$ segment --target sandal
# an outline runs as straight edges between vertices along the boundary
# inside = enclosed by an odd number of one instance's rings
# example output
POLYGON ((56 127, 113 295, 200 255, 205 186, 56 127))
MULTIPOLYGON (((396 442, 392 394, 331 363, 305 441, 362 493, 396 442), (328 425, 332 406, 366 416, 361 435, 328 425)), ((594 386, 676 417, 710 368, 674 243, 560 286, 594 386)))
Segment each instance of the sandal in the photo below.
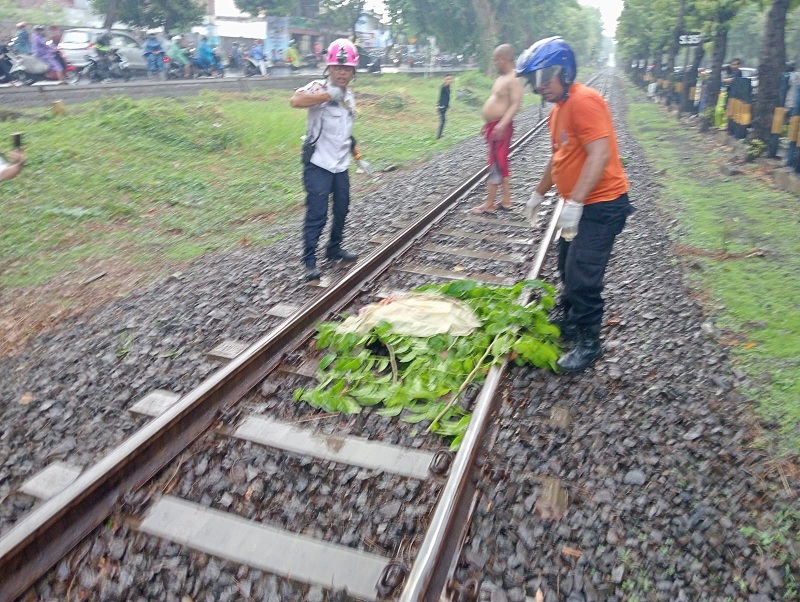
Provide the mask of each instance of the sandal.
POLYGON ((482 206, 477 206, 479 207, 473 207, 467 212, 474 215, 494 215, 495 211, 486 209, 482 206))
POLYGON ((514 209, 510 206, 507 207, 501 204, 495 207, 495 208, 503 212, 510 212, 514 209))

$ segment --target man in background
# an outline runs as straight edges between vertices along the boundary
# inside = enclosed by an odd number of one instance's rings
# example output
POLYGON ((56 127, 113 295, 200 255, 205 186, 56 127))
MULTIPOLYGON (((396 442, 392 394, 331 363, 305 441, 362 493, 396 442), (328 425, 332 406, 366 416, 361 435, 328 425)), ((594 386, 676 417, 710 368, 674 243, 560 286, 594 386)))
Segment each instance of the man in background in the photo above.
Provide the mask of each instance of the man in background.
POLYGON ((502 184, 502 200, 498 208, 504 211, 511 211, 509 172, 509 163, 508 158, 513 130, 513 118, 519 109, 522 98, 522 86, 515 75, 513 49, 509 44, 502 44, 494 50, 492 57, 500 75, 493 85, 490 96, 484 104, 482 112, 485 123, 482 130, 487 142, 489 156, 488 160, 490 169, 487 185, 488 190, 486 199, 483 205, 471 209, 471 214, 494 214, 497 191, 502 184))
POLYGON ((13 47, 16 52, 20 54, 31 54, 31 42, 29 33, 27 30, 27 22, 21 22, 16 24, 17 32, 13 47))
POLYGON ((444 77, 437 104, 437 109, 439 113, 439 126, 436 138, 441 139, 446 117, 446 113, 449 107, 450 99, 450 89, 453 79, 452 74, 448 74, 444 77))

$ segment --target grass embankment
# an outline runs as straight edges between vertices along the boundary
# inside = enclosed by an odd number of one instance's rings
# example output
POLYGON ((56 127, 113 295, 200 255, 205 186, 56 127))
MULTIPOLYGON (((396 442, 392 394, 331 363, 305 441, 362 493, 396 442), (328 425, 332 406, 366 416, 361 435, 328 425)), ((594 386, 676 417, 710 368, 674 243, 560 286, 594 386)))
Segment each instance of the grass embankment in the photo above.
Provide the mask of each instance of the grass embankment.
POLYGON ((745 393, 754 401, 763 423, 783 453, 800 454, 800 288, 800 238, 797 231, 800 218, 800 200, 795 196, 776 190, 755 171, 739 176, 726 176, 719 169, 731 153, 714 144, 710 136, 704 137, 687 129, 657 105, 646 101, 640 91, 629 87, 629 120, 633 134, 644 148, 653 169, 666 171, 658 180, 664 184, 659 208, 679 221, 680 226, 675 232, 677 248, 701 269, 691 271, 697 284, 705 291, 716 314, 715 325, 726 333, 725 342, 731 345, 734 364, 746 374, 752 385, 745 393))
MULTIPOLYGON (((186 99, 155 98, 135 101, 119 97, 70 108, 68 115, 58 118, 45 109, 27 111, 24 117, 0 122, 0 141, 9 139, 10 133, 23 130, 28 157, 27 168, 21 176, 0 186, 0 288, 43 285, 55 276, 75 272, 103 261, 124 262, 154 277, 204 253, 229 249, 241 244, 268 244, 264 224, 296 215, 304 206, 299 161, 300 136, 304 133, 305 111, 288 108, 289 91, 266 91, 241 95, 206 94, 186 99)), ((456 78, 444 139, 434 139, 438 118, 435 107, 442 78, 413 78, 403 75, 359 76, 353 85, 359 99, 360 114, 354 133, 364 156, 378 169, 423 159, 477 133, 481 123, 480 109, 493 80, 470 72, 456 78), (459 101, 456 91, 467 88, 473 92, 473 103, 459 101)))

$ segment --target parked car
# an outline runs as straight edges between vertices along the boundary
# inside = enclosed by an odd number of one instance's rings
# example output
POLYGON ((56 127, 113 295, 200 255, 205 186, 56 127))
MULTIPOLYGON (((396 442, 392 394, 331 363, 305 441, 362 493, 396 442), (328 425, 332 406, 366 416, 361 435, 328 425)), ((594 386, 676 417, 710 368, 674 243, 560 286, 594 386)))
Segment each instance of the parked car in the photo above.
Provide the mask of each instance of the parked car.
POLYGON ((380 73, 381 69, 381 60, 380 56, 376 54, 372 54, 365 48, 357 45, 356 48, 359 55, 359 63, 356 71, 365 71, 375 73, 380 73))
POLYGON ((421 54, 409 54, 406 58, 406 64, 410 67, 425 67, 427 62, 425 55, 421 54))
MULTIPOLYGON (((92 53, 96 41, 106 30, 99 28, 75 28, 65 30, 58 45, 58 49, 62 52, 68 63, 82 69, 88 62, 86 56, 92 53)), ((147 60, 142 54, 142 46, 131 33, 112 29, 109 33, 111 38, 110 45, 127 63, 130 70, 147 72, 147 60)))
POLYGON ((453 67, 459 65, 460 61, 458 56, 454 54, 441 54, 436 56, 435 61, 436 66, 444 68, 453 67))

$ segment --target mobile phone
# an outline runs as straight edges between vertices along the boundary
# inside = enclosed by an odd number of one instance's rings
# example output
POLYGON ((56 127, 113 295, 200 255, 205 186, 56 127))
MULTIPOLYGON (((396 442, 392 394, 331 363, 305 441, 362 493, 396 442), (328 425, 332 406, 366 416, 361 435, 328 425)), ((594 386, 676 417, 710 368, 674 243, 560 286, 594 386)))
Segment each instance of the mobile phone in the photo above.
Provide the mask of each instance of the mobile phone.
POLYGON ((16 148, 20 148, 22 145, 22 138, 23 134, 21 133, 14 133, 13 135, 12 133, 13 147, 16 148))

